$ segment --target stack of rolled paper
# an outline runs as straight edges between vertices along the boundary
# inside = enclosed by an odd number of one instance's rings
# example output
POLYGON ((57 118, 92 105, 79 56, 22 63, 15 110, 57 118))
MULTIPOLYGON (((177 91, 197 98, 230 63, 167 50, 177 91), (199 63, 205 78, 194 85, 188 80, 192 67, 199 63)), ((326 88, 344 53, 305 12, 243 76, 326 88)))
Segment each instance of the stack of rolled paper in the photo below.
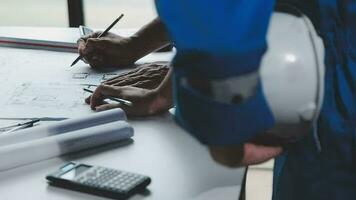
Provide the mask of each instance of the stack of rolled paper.
POLYGON ((119 109, 116 109, 90 115, 82 118, 70 119, 48 125, 44 125, 18 131, 5 135, 0 135, 0 171, 47 159, 69 153, 95 147, 131 138, 134 132, 132 127, 126 122, 126 116, 123 110, 119 109))

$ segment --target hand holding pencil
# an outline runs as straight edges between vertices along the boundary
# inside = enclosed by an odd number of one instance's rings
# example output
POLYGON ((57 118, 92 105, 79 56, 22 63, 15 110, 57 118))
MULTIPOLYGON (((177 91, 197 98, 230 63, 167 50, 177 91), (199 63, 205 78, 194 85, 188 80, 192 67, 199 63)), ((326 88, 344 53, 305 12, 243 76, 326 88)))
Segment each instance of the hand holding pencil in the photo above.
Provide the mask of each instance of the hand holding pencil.
POLYGON ((100 38, 96 38, 102 33, 100 32, 97 32, 81 38, 78 42, 78 50, 81 56, 85 62, 89 64, 92 68, 100 70, 104 70, 123 67, 132 66, 136 61, 142 57, 142 54, 140 54, 143 44, 142 43, 138 43, 134 37, 123 37, 109 32, 104 36, 100 38))
POLYGON ((131 60, 129 55, 132 53, 131 51, 126 53, 122 51, 128 48, 126 44, 127 44, 130 38, 122 37, 109 32, 114 25, 120 21, 120 19, 125 15, 121 14, 104 32, 96 32, 78 40, 78 45, 79 57, 73 62, 71 66, 73 66, 81 59, 89 63, 92 67, 99 68, 112 67, 118 65, 115 63, 120 63, 118 59, 127 60, 131 60), (119 58, 115 58, 119 54, 123 54, 119 58))

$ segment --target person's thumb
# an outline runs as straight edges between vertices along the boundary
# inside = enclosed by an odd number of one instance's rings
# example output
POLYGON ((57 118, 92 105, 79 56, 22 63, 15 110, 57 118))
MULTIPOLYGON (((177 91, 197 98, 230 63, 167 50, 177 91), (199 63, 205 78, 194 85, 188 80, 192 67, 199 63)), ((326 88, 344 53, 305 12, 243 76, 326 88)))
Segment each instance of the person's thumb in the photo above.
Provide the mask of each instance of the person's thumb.
POLYGON ((82 40, 86 42, 89 38, 96 38, 103 32, 99 31, 97 32, 95 32, 81 37, 79 40, 82 40))
POLYGON ((119 95, 119 88, 115 88, 111 86, 100 84, 102 85, 99 85, 91 96, 90 103, 91 108, 94 110, 98 105, 102 105, 103 104, 103 100, 108 96, 112 96, 117 97, 118 93, 119 95))

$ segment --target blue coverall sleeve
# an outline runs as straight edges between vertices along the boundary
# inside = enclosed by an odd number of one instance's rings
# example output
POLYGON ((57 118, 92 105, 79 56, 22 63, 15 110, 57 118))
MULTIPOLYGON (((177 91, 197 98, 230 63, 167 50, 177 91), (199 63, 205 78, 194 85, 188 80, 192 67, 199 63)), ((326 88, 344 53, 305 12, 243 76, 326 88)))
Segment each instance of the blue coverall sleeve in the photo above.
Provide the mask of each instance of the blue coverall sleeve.
MULTIPOLYGON (((223 0, 219 1, 207 0, 156 0, 157 9, 161 19, 166 26, 178 50, 178 54, 183 54, 190 51, 199 51, 207 53, 214 57, 217 63, 211 63, 212 67, 207 70, 207 66, 195 66, 202 67, 201 71, 208 71, 212 74, 219 74, 219 76, 241 74, 257 70, 262 57, 267 48, 266 37, 267 30, 271 14, 274 8, 274 0, 223 0), (220 65, 224 65, 224 69, 216 67, 220 65)), ((188 67, 196 72, 201 70, 190 66, 188 67)))
POLYGON ((178 123, 204 144, 218 145, 241 144, 274 125, 274 119, 264 97, 260 84, 255 95, 247 102, 240 105, 217 103, 180 85, 181 80, 185 77, 194 78, 202 78, 210 80, 241 76, 248 73, 256 72, 259 68, 262 57, 267 48, 266 35, 270 19, 274 6, 274 1, 268 0, 223 0, 219 1, 205 0, 156 0, 157 9, 161 19, 166 26, 171 37, 177 49, 177 54, 173 60, 174 74, 174 94, 176 109, 176 119, 178 123))

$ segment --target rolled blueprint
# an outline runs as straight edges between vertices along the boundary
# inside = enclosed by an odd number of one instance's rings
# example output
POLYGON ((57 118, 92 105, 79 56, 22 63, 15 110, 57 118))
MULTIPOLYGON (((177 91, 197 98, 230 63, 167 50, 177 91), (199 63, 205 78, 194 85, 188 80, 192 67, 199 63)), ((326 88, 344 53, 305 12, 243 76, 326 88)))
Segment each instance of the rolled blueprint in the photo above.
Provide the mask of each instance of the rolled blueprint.
POLYGON ((102 145, 115 142, 133 137, 133 129, 126 121, 117 121, 111 123, 65 133, 25 142, 0 147, 0 171, 9 169, 31 163, 47 159, 65 154, 99 146, 102 145))
POLYGON ((35 127, 21 130, 4 135, 0 135, 0 147, 6 145, 37 139, 45 137, 78 130, 108 123, 121 120, 126 120, 125 112, 121 109, 115 109, 88 115, 84 117, 65 120, 51 124, 47 125, 42 125, 35 127))

